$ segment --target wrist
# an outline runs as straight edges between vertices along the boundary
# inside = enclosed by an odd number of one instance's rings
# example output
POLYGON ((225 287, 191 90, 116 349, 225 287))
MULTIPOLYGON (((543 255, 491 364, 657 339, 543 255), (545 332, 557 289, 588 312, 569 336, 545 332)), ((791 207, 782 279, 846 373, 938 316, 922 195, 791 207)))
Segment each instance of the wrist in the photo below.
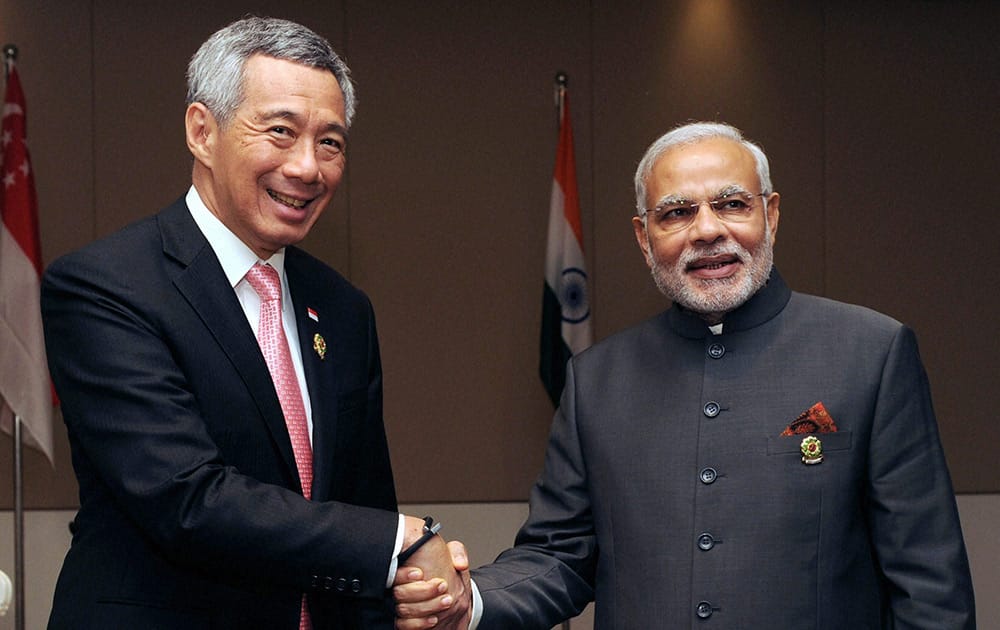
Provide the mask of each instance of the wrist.
POLYGON ((432 538, 437 535, 441 528, 441 523, 435 523, 433 517, 427 516, 423 518, 423 525, 421 531, 421 535, 412 543, 400 552, 397 559, 400 567, 428 541, 432 538))

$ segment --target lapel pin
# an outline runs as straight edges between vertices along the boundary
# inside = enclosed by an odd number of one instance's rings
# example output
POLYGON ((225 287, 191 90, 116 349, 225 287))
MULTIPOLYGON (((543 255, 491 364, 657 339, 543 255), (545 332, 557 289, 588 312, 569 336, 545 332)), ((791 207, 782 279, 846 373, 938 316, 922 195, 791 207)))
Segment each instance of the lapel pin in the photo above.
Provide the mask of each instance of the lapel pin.
POLYGON ((812 465, 822 463, 823 459, 822 442, 816 437, 811 435, 804 438, 800 445, 800 451, 802 454, 802 462, 807 465, 812 465))
POLYGON ((313 338, 313 348, 314 350, 321 360, 324 360, 327 349, 326 343, 323 337, 318 333, 316 333, 313 338))
POLYGON ((307 314, 309 318, 315 322, 319 322, 319 317, 317 311, 316 311, 312 308, 307 308, 307 314))

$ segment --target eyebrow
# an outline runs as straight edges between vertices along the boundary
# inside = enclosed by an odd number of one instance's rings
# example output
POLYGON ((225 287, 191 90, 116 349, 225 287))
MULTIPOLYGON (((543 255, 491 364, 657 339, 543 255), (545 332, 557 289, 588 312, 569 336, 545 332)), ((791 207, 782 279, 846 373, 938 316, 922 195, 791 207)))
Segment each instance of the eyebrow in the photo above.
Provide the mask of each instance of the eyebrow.
MULTIPOLYGON (((268 122, 278 120, 286 120, 293 123, 302 124, 303 118, 300 113, 286 109, 275 109, 277 110, 265 111, 260 115, 261 121, 268 122)), ((348 138, 348 129, 342 124, 335 122, 330 122, 325 125, 324 130, 328 132, 333 132, 343 136, 345 140, 348 138)))
MULTIPOLYGON (((654 204, 654 208, 666 205, 685 204, 694 203, 693 200, 686 195, 681 193, 671 193, 661 198, 654 204)), ((710 200, 720 199, 731 195, 747 193, 748 191, 741 185, 733 183, 722 187, 718 191, 710 200)))

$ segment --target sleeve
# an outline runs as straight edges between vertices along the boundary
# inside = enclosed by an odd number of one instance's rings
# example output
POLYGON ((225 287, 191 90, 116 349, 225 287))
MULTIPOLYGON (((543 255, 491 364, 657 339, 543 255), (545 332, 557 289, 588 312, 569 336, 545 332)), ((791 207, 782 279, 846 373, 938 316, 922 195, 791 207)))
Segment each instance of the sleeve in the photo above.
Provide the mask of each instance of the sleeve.
MULTIPOLYGON (((169 330, 179 309, 169 304, 182 299, 169 285, 152 288, 135 283, 148 264, 126 260, 119 263, 140 266, 126 278, 99 254, 63 258, 44 275, 42 306, 50 370, 62 403, 81 493, 80 527, 110 525, 128 538, 128 544, 148 545, 173 562, 206 575, 242 583, 290 587, 306 592, 345 579, 359 587, 344 594, 382 599, 398 517, 393 512, 332 501, 312 502, 271 479, 264 481, 237 468, 222 456, 195 391, 196 380, 202 392, 227 378, 214 394, 217 407, 231 406, 231 415, 216 419, 218 425, 230 422, 236 432, 247 408, 238 406, 225 387, 239 380, 221 352, 197 346, 201 337, 184 340, 186 331, 169 330)), ((261 461, 270 456, 270 445, 244 440, 248 447, 263 450, 251 455, 261 461)))
POLYGON ((975 610, 972 582, 953 490, 938 432, 927 376, 920 359, 914 334, 909 328, 901 327, 892 342, 883 371, 875 410, 869 454, 870 481, 868 506, 868 520, 877 559, 888 586, 889 611, 896 628, 975 629, 975 610))
POLYGON ((565 619, 578 615, 593 598, 593 586, 598 551, 587 485, 587 479, 576 418, 575 376, 572 361, 567 368, 567 379, 559 410, 555 414, 542 473, 531 493, 528 519, 517 535, 514 547, 502 553, 494 563, 472 571, 483 602, 483 611, 478 630, 497 630, 511 628, 547 630, 565 619))

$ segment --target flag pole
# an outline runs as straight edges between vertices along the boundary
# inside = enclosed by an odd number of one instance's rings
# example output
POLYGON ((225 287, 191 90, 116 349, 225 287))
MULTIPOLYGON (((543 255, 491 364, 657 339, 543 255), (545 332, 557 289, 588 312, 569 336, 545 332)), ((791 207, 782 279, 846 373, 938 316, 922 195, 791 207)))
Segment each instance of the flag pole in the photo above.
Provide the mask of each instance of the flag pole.
POLYGON ((568 75, 563 71, 558 71, 555 76, 554 81, 554 95, 556 119, 556 130, 558 135, 562 119, 562 115, 565 92, 568 86, 568 75))
MULTIPOLYGON (((562 71, 557 71, 554 80, 554 95, 556 115, 556 131, 558 136, 563 117, 564 98, 565 92, 568 86, 568 76, 566 72, 562 71)), ((571 624, 570 620, 564 620, 561 625, 562 630, 571 630, 571 624)))
MULTIPOLYGON (((14 414, 13 431, 14 471, 14 533, 15 573, 14 578, 15 600, 15 630, 24 630, 25 626, 24 556, 23 498, 22 425, 20 414, 14 414)), ((18 53, 17 47, 11 43, 3 46, 3 55, 5 82, 9 77, 11 64, 16 60, 18 53)))

